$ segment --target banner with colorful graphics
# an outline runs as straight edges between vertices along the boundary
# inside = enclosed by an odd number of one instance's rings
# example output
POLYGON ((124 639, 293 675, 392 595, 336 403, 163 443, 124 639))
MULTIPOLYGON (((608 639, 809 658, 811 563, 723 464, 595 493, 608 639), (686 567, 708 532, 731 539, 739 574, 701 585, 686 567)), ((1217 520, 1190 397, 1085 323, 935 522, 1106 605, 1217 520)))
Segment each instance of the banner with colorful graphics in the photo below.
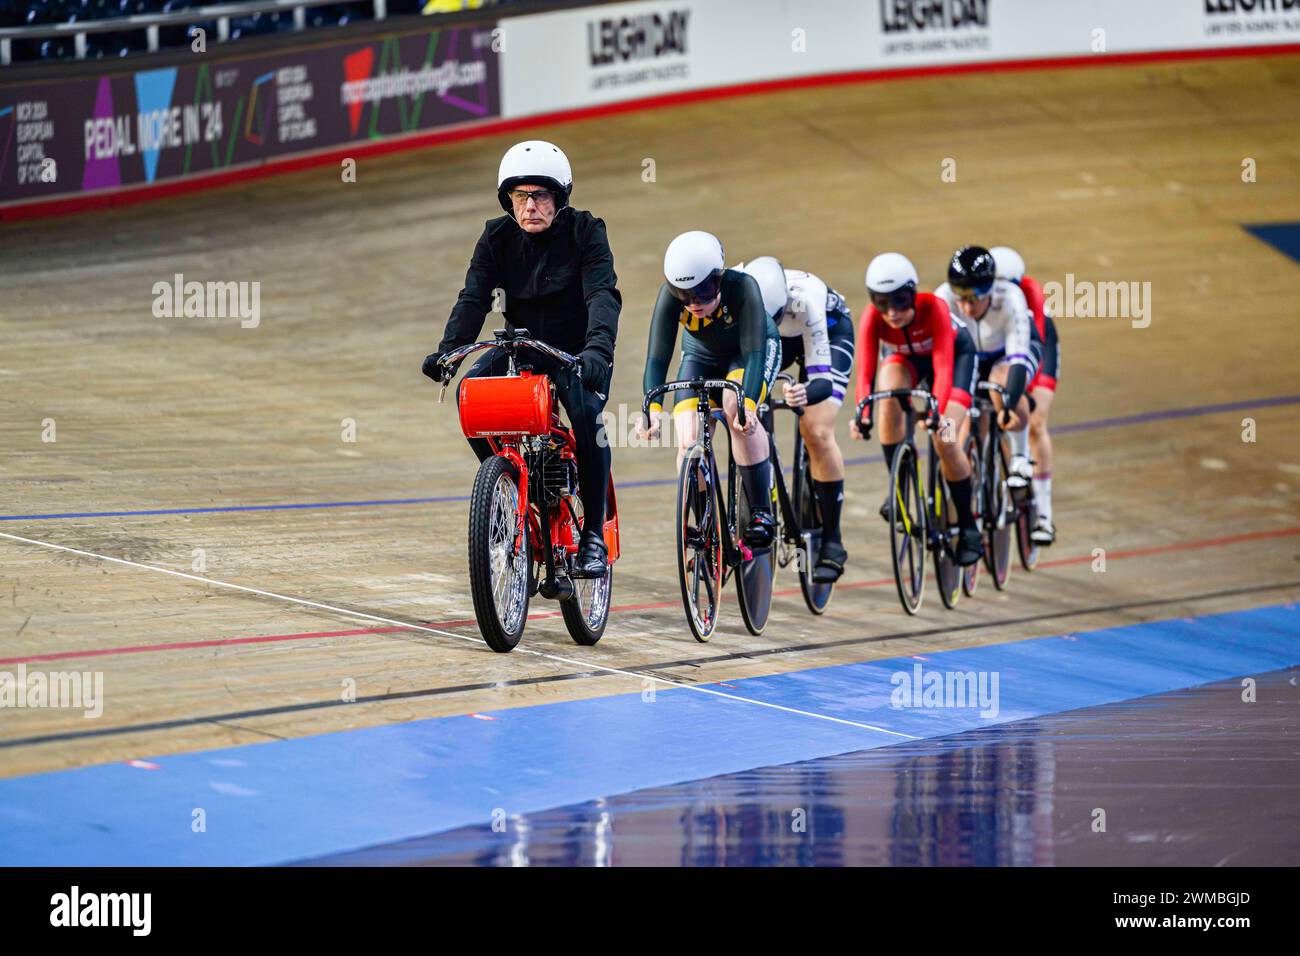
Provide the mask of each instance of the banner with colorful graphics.
POLYGON ((277 157, 402 135, 499 116, 499 71, 491 26, 477 26, 384 37, 239 59, 208 59, 196 53, 194 64, 23 86, 0 87, 0 203, 47 198, 155 183, 262 162, 277 157))

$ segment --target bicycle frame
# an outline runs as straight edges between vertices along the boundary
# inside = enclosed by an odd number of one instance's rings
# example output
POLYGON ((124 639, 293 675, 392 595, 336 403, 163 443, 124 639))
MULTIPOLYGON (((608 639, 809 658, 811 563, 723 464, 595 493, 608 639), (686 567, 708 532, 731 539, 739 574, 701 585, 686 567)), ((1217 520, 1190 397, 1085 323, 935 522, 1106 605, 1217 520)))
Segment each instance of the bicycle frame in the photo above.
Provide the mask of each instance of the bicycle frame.
POLYGON ((724 413, 712 407, 710 392, 719 389, 732 390, 736 396, 738 404, 738 421, 743 426, 746 420, 743 389, 738 383, 725 379, 695 379, 668 382, 648 392, 643 401, 642 414, 648 422, 651 403, 668 392, 684 391, 692 393, 697 400, 696 412, 698 427, 696 442, 686 451, 685 458, 698 454, 706 464, 727 531, 722 543, 726 570, 723 580, 724 586, 731 572, 743 561, 752 560, 753 554, 741 539, 736 522, 737 508, 737 471, 732 454, 732 438, 724 413), (712 443, 712 423, 720 421, 727 433, 729 460, 726 500, 717 479, 718 469, 712 443))
MULTIPOLYGON (((546 579, 538 585, 538 593, 547 598, 565 597, 572 593, 572 584, 565 575, 557 575, 557 560, 577 554, 579 547, 577 518, 567 501, 538 502, 533 487, 538 465, 545 467, 551 454, 576 473, 577 447, 571 429, 562 424, 550 377, 544 375, 548 380, 551 413, 548 432, 543 435, 526 433, 484 436, 493 455, 505 458, 514 465, 519 476, 517 486, 516 528, 513 549, 516 554, 521 545, 526 522, 532 561, 546 567, 546 579)), ((453 371, 470 355, 488 349, 499 348, 506 352, 508 359, 507 378, 521 375, 517 360, 517 350, 528 347, 564 365, 573 365, 577 358, 542 342, 531 339, 514 330, 497 331, 495 341, 474 343, 448 353, 442 361, 453 371)), ((606 515, 602 530, 611 565, 620 555, 617 504, 611 477, 607 490, 606 515)), ((443 381, 439 399, 442 403, 449 382, 443 381)), ((462 379, 462 391, 468 382, 485 380, 462 379)))

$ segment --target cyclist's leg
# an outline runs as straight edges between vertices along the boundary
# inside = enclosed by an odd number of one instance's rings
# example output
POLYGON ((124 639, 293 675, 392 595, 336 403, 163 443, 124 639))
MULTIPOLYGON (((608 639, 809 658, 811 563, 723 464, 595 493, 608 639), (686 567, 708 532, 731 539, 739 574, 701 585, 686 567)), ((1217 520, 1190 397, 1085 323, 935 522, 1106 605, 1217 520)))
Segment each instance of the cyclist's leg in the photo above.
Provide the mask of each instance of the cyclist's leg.
MULTIPOLYGON (((929 370, 924 360, 920 356, 906 357, 899 353, 894 353, 884 359, 877 374, 876 391, 895 389, 914 388, 929 370)), ((890 470, 896 446, 906 440, 906 420, 904 411, 893 399, 877 402, 874 412, 886 470, 890 470)))
MULTIPOLYGON (((677 469, 679 473, 686 453, 698 441, 698 397, 686 393, 671 393, 675 403, 664 407, 671 407, 677 439, 677 469)), ((679 380, 715 378, 724 377, 727 371, 727 363, 702 353, 684 351, 675 378, 679 380)))
MULTIPOLYGON (((754 430, 748 435, 741 433, 738 422, 738 402, 733 392, 728 390, 722 395, 724 414, 732 431, 732 446, 750 513, 750 521, 745 534, 747 542, 754 546, 762 547, 769 543, 775 528, 775 519, 771 510, 771 494, 772 484, 768 434, 761 421, 757 421, 754 430)), ((764 381, 760 390, 759 403, 766 401, 774 386, 781 362, 781 347, 779 337, 772 337, 767 340, 764 368, 764 381)), ((732 363, 726 378, 738 382, 743 379, 743 366, 738 356, 732 363)), ((747 416, 757 414, 753 409, 746 409, 747 416)))
MULTIPOLYGON (((1008 359, 1005 355, 998 358, 989 376, 990 380, 1006 387, 1013 367, 1020 366, 1024 370, 1026 388, 1013 411, 1013 419, 1005 430, 1011 450, 1011 459, 1008 475, 1008 484, 1015 489, 1026 488, 1032 482, 1032 469, 1030 464, 1029 433, 1030 405, 1028 387, 1036 376, 1041 356, 1041 342, 1035 330, 1029 357, 1008 359)), ((996 396, 997 405, 1001 406, 1001 396, 996 396)))
POLYGON ((942 412, 944 422, 935 438, 943 473, 950 486, 970 479, 970 465, 963 451, 965 437, 969 427, 968 415, 979 374, 977 351, 967 329, 963 328, 957 331, 954 352, 952 386, 947 406, 942 412))
POLYGON ((566 411, 575 440, 581 499, 584 512, 584 525, 600 534, 606 516, 607 492, 611 467, 611 454, 602 414, 606 401, 594 390, 586 387, 578 377, 566 371, 559 371, 553 376, 559 401, 566 411))
MULTIPOLYGON (((508 368, 508 355, 503 349, 493 348, 485 351, 465 374, 465 378, 486 377, 504 375, 508 368)), ((478 458, 480 462, 491 456, 492 452, 488 440, 481 438, 467 438, 468 443, 478 458)), ((456 388, 456 402, 459 407, 460 389, 456 388)))
MULTIPOLYGON (((890 399, 876 402, 873 413, 883 454, 883 461, 887 476, 892 476, 892 464, 895 451, 906 439, 906 416, 896 400, 890 399)), ((907 358, 897 352, 884 359, 877 373, 875 391, 882 391, 891 389, 914 388, 920 379, 920 374, 914 362, 919 362, 919 357, 907 358)), ((887 483, 885 496, 879 512, 883 520, 888 521, 892 487, 887 483)))
POLYGON ((853 361, 854 335, 850 316, 841 315, 830 329, 831 367, 828 371, 831 379, 832 391, 830 397, 805 409, 799 425, 803 440, 808 450, 814 490, 823 519, 822 544, 841 542, 840 523, 843 497, 844 477, 843 455, 834 434, 835 422, 844 398, 853 361))
POLYGON ((1039 525, 1045 535, 1054 537, 1052 517, 1052 490, 1053 448, 1048 426, 1048 422, 1060 369, 1060 348, 1056 327, 1051 317, 1047 315, 1042 366, 1030 390, 1036 404, 1030 420, 1030 436, 1035 464, 1033 484, 1039 519, 1039 525))

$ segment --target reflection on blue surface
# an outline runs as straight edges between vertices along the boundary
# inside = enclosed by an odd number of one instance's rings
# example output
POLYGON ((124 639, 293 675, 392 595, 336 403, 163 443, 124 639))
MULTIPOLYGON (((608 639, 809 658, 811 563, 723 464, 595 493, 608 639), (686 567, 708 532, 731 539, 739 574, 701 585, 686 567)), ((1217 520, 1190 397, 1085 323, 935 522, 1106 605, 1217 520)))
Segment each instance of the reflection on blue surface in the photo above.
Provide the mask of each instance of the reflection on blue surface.
POLYGON ((948 866, 1300 863, 1300 778, 1294 753, 1295 706, 1300 700, 1294 673, 1280 671, 1257 678, 1259 703, 1243 705, 1237 680, 915 743, 692 781, 515 817, 498 826, 473 827, 312 862, 319 864, 416 865, 948 866), (1098 806, 1109 814, 1106 831, 1094 827, 1098 806))
MULTIPOLYGON (((980 815, 995 815, 998 862, 1011 859, 1000 836, 1010 823, 1002 801, 1045 767, 1032 734, 1032 758, 1006 747, 1005 728, 1039 718, 1274 670, 1300 663, 1300 612, 1287 605, 925 653, 925 671, 998 675, 1000 692, 989 717, 971 705, 896 707, 896 678, 914 673, 917 657, 881 659, 731 680, 722 696, 700 687, 564 701, 466 716, 429 719, 153 759, 147 766, 114 764, 0 780, 0 865, 229 865, 274 864, 346 855, 370 847, 395 847, 430 834, 495 823, 508 834, 517 819, 549 826, 551 807, 588 807, 564 826, 590 826, 591 802, 612 794, 636 794, 650 806, 608 800, 597 813, 653 819, 642 838, 635 824, 618 827, 654 862, 800 859, 889 860, 894 851, 889 834, 928 826, 925 812, 895 822, 895 805, 932 805, 946 838, 935 847, 949 853, 951 826, 985 827, 980 815), (943 742, 963 733, 965 746, 984 748, 970 769, 942 762, 943 742), (805 839, 813 827, 844 827, 840 848, 805 839), (192 810, 205 809, 209 829, 198 836, 190 828, 192 810), (685 784, 691 800, 683 802, 680 782, 735 780, 715 795, 712 782, 685 784), (920 761, 899 780, 896 759, 920 761), (850 773, 831 757, 852 753, 850 773), (667 797, 644 796, 666 786, 667 797)), ((619 856, 606 831, 579 850, 543 835, 512 854, 613 859, 619 856)), ((962 853, 985 852, 983 839, 958 843, 962 853)), ((910 845, 924 862, 930 845, 920 836, 910 845)), ((473 852, 495 852, 503 832, 489 829, 494 842, 473 852)), ((1033 854, 1044 852, 1033 827, 1033 854)), ((1033 793, 1038 808, 1048 791, 1033 793)))

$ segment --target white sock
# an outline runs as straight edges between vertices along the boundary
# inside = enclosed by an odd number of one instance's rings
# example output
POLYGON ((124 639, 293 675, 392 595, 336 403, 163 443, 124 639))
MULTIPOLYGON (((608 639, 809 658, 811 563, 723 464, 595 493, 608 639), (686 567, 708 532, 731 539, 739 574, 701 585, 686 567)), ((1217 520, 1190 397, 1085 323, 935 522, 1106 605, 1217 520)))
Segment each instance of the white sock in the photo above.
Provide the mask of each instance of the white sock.
POLYGON ((1038 512, 1040 516, 1051 523, 1052 517, 1051 488, 1052 478, 1049 476, 1041 478, 1036 476, 1033 480, 1034 494, 1038 512))
POLYGON ((1025 427, 1017 431, 1008 431, 1008 436, 1013 456, 1029 457, 1029 429, 1027 424, 1025 427))

